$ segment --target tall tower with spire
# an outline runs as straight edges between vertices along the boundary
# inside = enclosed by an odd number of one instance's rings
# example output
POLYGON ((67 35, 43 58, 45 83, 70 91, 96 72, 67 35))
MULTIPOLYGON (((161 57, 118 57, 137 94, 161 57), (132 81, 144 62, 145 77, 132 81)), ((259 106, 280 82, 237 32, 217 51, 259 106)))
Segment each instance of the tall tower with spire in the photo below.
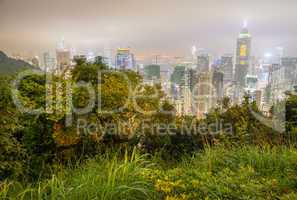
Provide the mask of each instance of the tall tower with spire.
POLYGON ((64 39, 61 39, 63 40, 59 43, 58 44, 56 51, 57 63, 57 70, 59 73, 64 71, 66 69, 71 65, 71 56, 70 52, 66 47, 64 39))
POLYGON ((252 38, 247 28, 247 22, 245 21, 243 25, 243 27, 237 39, 236 57, 235 76, 235 80, 238 86, 245 87, 246 81, 246 76, 248 72, 249 67, 251 63, 251 42, 252 38))

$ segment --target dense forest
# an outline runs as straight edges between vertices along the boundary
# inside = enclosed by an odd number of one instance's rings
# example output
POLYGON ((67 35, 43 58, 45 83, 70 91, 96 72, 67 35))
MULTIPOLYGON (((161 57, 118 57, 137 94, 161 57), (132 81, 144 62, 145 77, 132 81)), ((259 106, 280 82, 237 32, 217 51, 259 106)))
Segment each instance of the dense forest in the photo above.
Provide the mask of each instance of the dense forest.
POLYGON ((231 105, 229 98, 224 98, 202 121, 190 116, 176 116, 174 107, 163 92, 160 85, 149 86, 143 84, 142 76, 132 71, 120 71, 108 68, 99 57, 94 63, 88 63, 83 60, 76 60, 76 66, 63 76, 29 71, 16 83, 20 75, 15 74, 2 76, 0 80, 0 199, 185 199, 297 199, 297 151, 296 147, 297 121, 297 92, 286 92, 286 100, 275 105, 268 116, 264 116, 247 95, 241 105, 231 105), (270 122, 275 122, 280 115, 285 115, 284 130, 280 131, 268 123, 264 123, 260 119, 264 118, 270 122), (16 99, 26 109, 20 109, 20 105, 16 104, 16 99))

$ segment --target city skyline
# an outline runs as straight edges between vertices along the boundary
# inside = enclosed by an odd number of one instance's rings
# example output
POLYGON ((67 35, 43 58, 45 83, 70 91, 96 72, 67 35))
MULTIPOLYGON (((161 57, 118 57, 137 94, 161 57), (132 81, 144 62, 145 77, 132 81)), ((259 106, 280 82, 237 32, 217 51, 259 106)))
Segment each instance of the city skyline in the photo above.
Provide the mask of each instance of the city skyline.
POLYGON ((140 2, 128 0, 121 3, 114 1, 95 1, 91 0, 87 2, 79 0, 75 1, 64 0, 60 1, 48 1, 44 2, 33 0, 22 2, 15 0, 1 0, 0 5, 0 22, 3 28, 0 38, 0 50, 10 53, 19 52, 26 52, 34 54, 55 49, 59 41, 63 38, 70 46, 83 51, 89 50, 96 51, 103 48, 131 47, 137 57, 159 54, 179 55, 183 56, 190 55, 191 48, 194 44, 199 48, 203 48, 216 56, 226 53, 234 53, 236 48, 236 39, 246 19, 248 23, 248 27, 253 39, 252 55, 261 56, 267 53, 272 53, 276 47, 283 46, 285 55, 292 56, 297 54, 297 40, 295 36, 297 32, 297 15, 293 9, 297 7, 297 2, 288 0, 284 1, 263 1, 259 2, 253 1, 248 2, 228 0, 223 2, 213 1, 188 1, 184 3, 176 1, 161 1, 140 2))

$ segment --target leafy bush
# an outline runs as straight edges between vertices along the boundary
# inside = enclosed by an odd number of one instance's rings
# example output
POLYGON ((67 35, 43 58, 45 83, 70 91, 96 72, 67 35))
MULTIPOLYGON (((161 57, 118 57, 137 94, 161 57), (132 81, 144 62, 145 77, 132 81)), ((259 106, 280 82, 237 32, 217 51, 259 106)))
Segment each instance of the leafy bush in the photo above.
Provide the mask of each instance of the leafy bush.
POLYGON ((26 153, 19 139, 19 133, 23 128, 19 122, 18 123, 18 118, 20 114, 15 108, 12 102, 10 94, 10 88, 9 83, 12 79, 5 77, 0 77, 0 121, 1 123, 0 132, 0 181, 1 181, 7 178, 15 178, 20 177, 23 173, 24 160, 26 157, 26 153))
POLYGON ((202 153, 195 156, 190 159, 188 158, 174 167, 169 166, 164 169, 155 169, 146 173, 145 176, 154 182, 156 190, 161 193, 163 199, 272 199, 285 198, 293 195, 296 191, 297 182, 296 149, 278 148, 272 148, 244 147, 235 149, 215 148, 207 149, 202 153))

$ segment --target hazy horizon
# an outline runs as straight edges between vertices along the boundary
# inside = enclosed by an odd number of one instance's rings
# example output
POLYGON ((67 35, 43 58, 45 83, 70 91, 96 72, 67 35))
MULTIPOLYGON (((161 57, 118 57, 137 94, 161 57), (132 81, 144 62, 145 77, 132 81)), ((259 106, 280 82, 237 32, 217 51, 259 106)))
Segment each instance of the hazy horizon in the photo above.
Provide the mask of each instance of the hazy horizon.
POLYGON ((53 0, 49 1, 43 0, 28 0, 24 1, 14 0, 0 0, 0 22, 1 26, 0 49, 8 53, 21 52, 36 54, 54 50, 58 42, 64 37, 67 44, 76 49, 83 51, 90 50, 94 51, 105 48, 114 49, 118 47, 131 47, 137 56, 147 56, 155 54, 183 55, 190 55, 191 46, 195 45, 199 48, 203 48, 215 55, 234 52, 236 45, 236 40, 244 20, 248 20, 248 28, 253 37, 252 46, 252 55, 261 56, 267 52, 272 52, 274 48, 280 46, 284 48, 286 55, 297 55, 297 15, 296 11, 297 1, 287 0, 264 0, 260 2, 255 0, 250 1, 232 0, 221 1, 209 0, 189 0, 185 2, 174 0, 159 1, 155 0, 148 1, 116 0, 103 1, 99 0, 53 0))

